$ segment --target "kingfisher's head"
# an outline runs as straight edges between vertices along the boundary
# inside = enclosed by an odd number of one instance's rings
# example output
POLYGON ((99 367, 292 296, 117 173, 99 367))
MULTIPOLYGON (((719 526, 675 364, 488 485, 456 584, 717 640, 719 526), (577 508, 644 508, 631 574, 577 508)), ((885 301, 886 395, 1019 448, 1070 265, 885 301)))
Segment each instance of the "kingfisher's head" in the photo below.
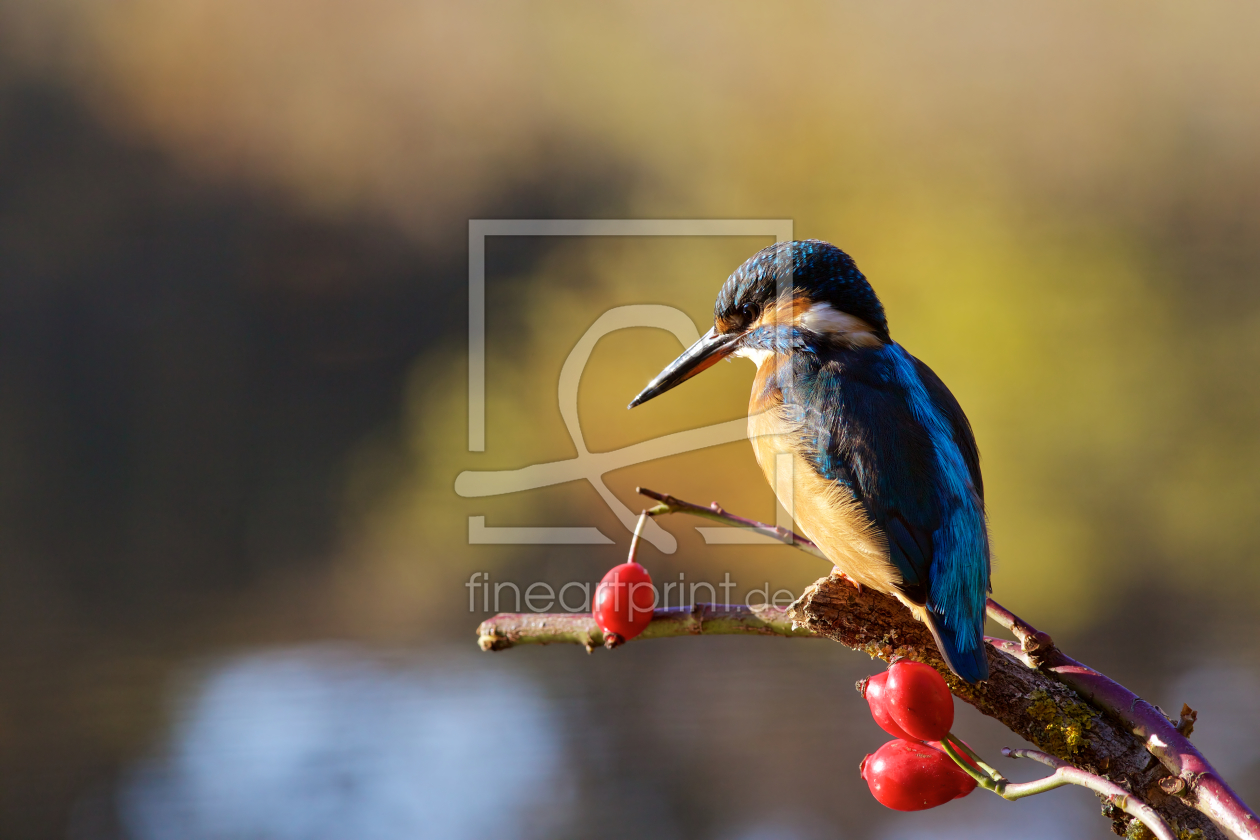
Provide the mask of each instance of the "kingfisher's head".
POLYGON ((714 327, 668 366, 629 404, 630 409, 676 386, 730 355, 744 355, 759 363, 773 354, 813 347, 839 346, 853 348, 881 346, 891 340, 881 302, 852 259, 837 247, 817 239, 777 243, 761 251, 744 263, 725 281, 715 303, 714 327))

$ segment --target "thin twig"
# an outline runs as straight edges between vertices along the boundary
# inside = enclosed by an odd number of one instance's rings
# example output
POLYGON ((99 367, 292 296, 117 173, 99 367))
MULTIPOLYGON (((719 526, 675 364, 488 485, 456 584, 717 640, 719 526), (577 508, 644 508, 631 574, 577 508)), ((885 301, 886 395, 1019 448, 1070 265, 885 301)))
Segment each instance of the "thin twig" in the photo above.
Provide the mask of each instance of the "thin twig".
POLYGON ((1176 836, 1158 813, 1143 801, 1123 788, 1104 778, 1087 772, 1037 750, 1003 748, 1002 752, 1006 757, 1031 759, 1056 769, 1052 775, 1032 782, 1006 784, 999 794, 1009 800, 1015 800, 1067 785, 1077 785, 1091 790, 1144 825, 1161 840, 1177 840, 1176 836))
POLYGON ((670 495, 656 492, 646 488, 638 487, 636 492, 661 503, 645 512, 652 517, 674 513, 685 513, 753 531, 785 544, 798 548, 823 560, 827 559, 818 547, 810 540, 790 530, 735 515, 725 511, 716 501, 707 507, 684 501, 670 495))
POLYGON ((1155 810, 1118 785, 1100 776, 1089 773, 1040 751, 1003 748, 1003 755, 1013 758, 1026 757, 1056 769, 1052 775, 1031 782, 1011 783, 1004 776, 981 760, 977 754, 951 734, 940 743, 944 750, 959 767, 976 781, 979 786, 1008 800, 1013 801, 1068 785, 1077 785, 1091 790, 1144 825, 1161 840, 1176 840, 1176 836, 1155 810), (966 752, 976 763, 968 762, 959 751, 966 752))

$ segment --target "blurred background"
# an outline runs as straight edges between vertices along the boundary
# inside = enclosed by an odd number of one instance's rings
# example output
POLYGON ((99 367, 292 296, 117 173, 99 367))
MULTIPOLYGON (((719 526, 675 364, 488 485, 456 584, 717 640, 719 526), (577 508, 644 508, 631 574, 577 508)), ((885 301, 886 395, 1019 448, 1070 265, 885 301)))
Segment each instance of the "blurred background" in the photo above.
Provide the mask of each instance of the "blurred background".
MULTIPOLYGON (((588 484, 577 482, 499 498, 461 499, 452 488, 461 470, 507 469, 574 456, 555 398, 560 366, 582 333, 610 306, 650 302, 683 308, 704 331, 721 280, 771 238, 492 238, 487 241, 487 451, 467 452, 467 221, 477 218, 781 218, 852 253, 886 303, 893 336, 940 373, 969 413, 982 451, 996 557, 995 596, 1081 657, 1171 711, 1186 701, 1201 712, 1194 739, 1249 802, 1260 800, 1260 156, 1260 8, 1245 2, 694 3, 432 2, 305 0, 0 0, 0 837, 123 840, 182 838, 730 838, 1109 837, 1094 798, 1069 789, 1011 805, 982 792, 929 814, 893 814, 871 800, 855 768, 883 740, 851 686, 879 665, 830 642, 730 638, 656 641, 587 656, 575 647, 479 653, 465 583, 479 570, 498 583, 594 581, 625 555, 629 535, 588 484), (492 526, 596 526, 616 544, 593 546, 468 545, 468 516, 492 526)), ((630 414, 624 404, 680 347, 668 332, 635 328, 603 338, 588 363, 578 402, 587 446, 598 452, 743 415, 753 366, 731 363, 630 414)), ((605 477, 617 497, 636 510, 635 484, 771 520, 774 502, 744 442, 621 469, 605 477)), ((736 598, 764 585, 798 592, 828 569, 791 548, 706 546, 688 520, 664 521, 679 550, 640 556, 658 580, 737 580, 736 598)), ((966 708, 956 731, 991 753, 1016 739, 966 708)))

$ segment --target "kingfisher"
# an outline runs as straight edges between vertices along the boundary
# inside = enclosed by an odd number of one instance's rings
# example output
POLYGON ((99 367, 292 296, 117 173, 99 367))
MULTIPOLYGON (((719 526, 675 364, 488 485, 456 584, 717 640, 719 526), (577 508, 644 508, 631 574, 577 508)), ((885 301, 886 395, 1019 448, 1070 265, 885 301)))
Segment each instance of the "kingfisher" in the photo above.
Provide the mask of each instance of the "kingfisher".
POLYGON ((854 582, 897 597, 929 630, 950 669, 971 684, 989 677, 983 633, 991 563, 978 450, 970 424, 956 399, 933 370, 891 339, 883 305, 850 255, 821 239, 777 243, 752 256, 725 281, 715 303, 713 327, 654 378, 629 405, 631 409, 684 382, 726 357, 746 357, 757 363, 749 406, 749 435, 757 461, 783 507, 837 569, 854 582), (777 482, 779 456, 790 457, 792 481, 777 482))

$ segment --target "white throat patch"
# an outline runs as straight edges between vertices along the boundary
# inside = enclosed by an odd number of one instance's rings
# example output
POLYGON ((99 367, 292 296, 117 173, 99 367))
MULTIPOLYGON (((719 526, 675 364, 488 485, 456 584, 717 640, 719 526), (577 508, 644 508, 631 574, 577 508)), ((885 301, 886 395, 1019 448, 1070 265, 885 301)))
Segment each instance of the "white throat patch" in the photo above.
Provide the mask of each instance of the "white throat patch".
POLYGON ((765 349, 739 348, 731 356, 751 359, 759 369, 769 357, 773 355, 772 351, 765 349))

